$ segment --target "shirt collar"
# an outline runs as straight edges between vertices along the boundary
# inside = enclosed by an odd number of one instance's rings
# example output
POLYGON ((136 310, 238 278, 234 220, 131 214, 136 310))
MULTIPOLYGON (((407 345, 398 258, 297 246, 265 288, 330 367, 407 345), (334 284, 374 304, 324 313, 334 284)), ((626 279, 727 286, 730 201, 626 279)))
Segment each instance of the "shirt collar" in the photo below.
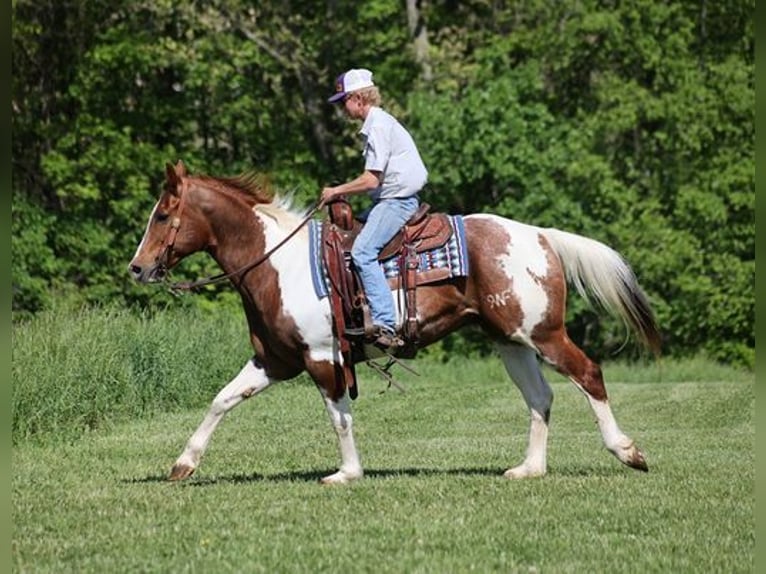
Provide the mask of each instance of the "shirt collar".
POLYGON ((373 116, 381 109, 376 106, 372 106, 369 111, 367 116, 359 132, 361 134, 368 137, 373 118, 373 116))

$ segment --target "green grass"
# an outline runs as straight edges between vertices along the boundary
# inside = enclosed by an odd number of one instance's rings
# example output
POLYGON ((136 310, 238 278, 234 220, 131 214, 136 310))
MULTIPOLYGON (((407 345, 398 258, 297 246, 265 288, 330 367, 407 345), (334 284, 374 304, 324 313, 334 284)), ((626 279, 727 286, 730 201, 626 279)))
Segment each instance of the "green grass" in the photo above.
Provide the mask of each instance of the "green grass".
POLYGON ((754 375, 699 358, 645 363, 606 363, 603 367, 613 407, 622 428, 642 446, 651 470, 647 475, 624 467, 605 451, 585 399, 570 383, 548 370, 555 392, 549 452, 549 474, 541 479, 509 483, 501 472, 523 460, 529 415, 498 360, 457 360, 444 364, 428 353, 410 364, 421 376, 396 371, 407 393, 390 390, 364 367, 359 367, 361 395, 354 405, 355 431, 367 477, 348 487, 321 487, 316 480, 336 469, 337 445, 318 394, 306 377, 277 386, 233 411, 217 431, 197 473, 183 484, 169 484, 164 478, 217 391, 237 372, 249 355, 242 317, 172 309, 147 316, 110 308, 51 312, 13 327, 12 455, 13 567, 16 572, 350 572, 750 572, 754 561, 754 375))
POLYGON ((661 382, 626 383, 613 376, 607 385, 619 424, 643 447, 651 470, 645 474, 621 466, 604 448, 584 397, 569 383, 556 382, 547 477, 511 483, 501 478, 502 470, 521 461, 526 444, 527 415, 520 396, 503 374, 498 361, 418 366, 422 376, 401 375, 408 392, 377 394, 385 385, 362 370, 361 395, 354 405, 355 429, 367 477, 349 487, 322 487, 315 481, 338 463, 335 439, 315 388, 304 382, 284 383, 240 406, 220 426, 197 473, 183 484, 166 483, 165 475, 204 413, 206 408, 183 409, 101 428, 72 441, 26 441, 14 447, 12 489, 14 531, 11 549, 15 571, 24 572, 522 572, 751 572, 754 565, 754 382, 751 374, 702 383, 678 380, 667 370, 661 382))
POLYGON ((158 312, 153 316, 131 313, 124 309, 107 307, 78 310, 60 309, 38 315, 31 321, 13 327, 12 395, 12 433, 14 443, 34 439, 45 440, 73 440, 92 430, 138 417, 149 417, 157 413, 205 404, 221 386, 221 382, 232 376, 251 355, 243 316, 222 314, 206 315, 200 311, 176 310, 158 312))
MULTIPOLYGON (((75 440, 91 431, 134 419, 206 405, 227 380, 235 375, 251 354, 242 313, 206 313, 199 310, 175 309, 155 312, 152 316, 132 313, 125 309, 108 307, 85 309, 56 309, 39 315, 29 322, 14 325, 12 348, 12 435, 14 444, 30 440, 46 442, 75 440)), ((727 380, 733 376, 747 378, 753 375, 701 359, 663 361, 640 364, 607 363, 604 368, 606 379, 627 382, 715 381, 727 380)), ((475 359, 462 366, 459 359, 443 365, 436 357, 444 355, 430 347, 412 365, 432 378, 459 380, 479 364, 475 359)), ((488 376, 506 380, 500 361, 489 360, 486 366, 488 376)), ((548 372, 552 381, 563 380, 556 373, 548 372)))

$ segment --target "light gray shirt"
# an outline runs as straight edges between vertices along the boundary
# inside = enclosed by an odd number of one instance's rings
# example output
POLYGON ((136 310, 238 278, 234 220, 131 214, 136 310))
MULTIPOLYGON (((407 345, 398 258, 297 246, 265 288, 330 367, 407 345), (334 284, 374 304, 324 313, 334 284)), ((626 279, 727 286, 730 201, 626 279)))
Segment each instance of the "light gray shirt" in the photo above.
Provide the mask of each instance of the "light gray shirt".
POLYGON ((381 185, 368 193, 374 201, 385 198, 404 198, 417 194, 426 183, 428 173, 410 133, 391 115, 382 109, 374 106, 370 110, 360 131, 365 140, 363 153, 365 160, 365 170, 382 172, 381 185))

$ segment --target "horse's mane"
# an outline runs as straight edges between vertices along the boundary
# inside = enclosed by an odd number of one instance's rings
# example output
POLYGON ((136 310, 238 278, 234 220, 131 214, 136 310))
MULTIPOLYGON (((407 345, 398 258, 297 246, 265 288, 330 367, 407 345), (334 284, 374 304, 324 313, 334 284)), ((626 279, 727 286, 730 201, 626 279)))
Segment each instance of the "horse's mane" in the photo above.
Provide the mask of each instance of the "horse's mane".
POLYGON ((296 218, 303 218, 309 210, 296 210, 293 205, 293 194, 283 195, 279 194, 273 187, 267 175, 253 171, 249 171, 236 176, 213 176, 202 174, 195 176, 212 188, 243 194, 255 201, 255 207, 279 221, 284 225, 294 225, 296 218))
POLYGON ((201 174, 196 177, 213 187, 231 190, 248 195, 258 203, 271 203, 275 198, 276 194, 272 187, 270 180, 267 175, 260 173, 251 171, 235 176, 213 176, 201 174))

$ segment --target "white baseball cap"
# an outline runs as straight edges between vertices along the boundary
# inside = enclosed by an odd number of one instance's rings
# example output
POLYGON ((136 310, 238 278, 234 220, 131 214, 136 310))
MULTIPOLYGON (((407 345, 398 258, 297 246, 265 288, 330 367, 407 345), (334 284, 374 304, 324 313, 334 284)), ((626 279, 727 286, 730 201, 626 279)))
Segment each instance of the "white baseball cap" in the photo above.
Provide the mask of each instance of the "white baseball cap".
POLYGON ((375 86, 372 80, 373 73, 367 69, 362 68, 358 69, 351 69, 337 77, 335 84, 335 94, 326 101, 331 103, 335 103, 343 100, 347 94, 366 88, 375 86))

